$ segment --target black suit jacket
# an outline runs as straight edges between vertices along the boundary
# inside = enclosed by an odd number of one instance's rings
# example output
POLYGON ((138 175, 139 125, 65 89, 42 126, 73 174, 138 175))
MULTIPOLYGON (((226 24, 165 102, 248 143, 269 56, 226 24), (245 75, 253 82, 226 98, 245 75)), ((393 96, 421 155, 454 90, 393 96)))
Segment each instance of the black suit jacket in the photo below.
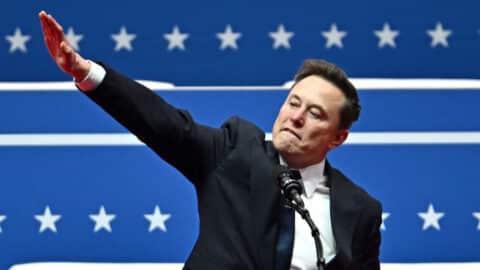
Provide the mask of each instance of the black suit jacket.
MULTIPOLYGON (((197 195, 200 224, 198 239, 185 265, 185 269, 237 269, 242 270, 255 269, 262 270, 275 269, 275 250, 278 227, 278 214, 281 206, 280 191, 272 174, 273 168, 278 162, 278 155, 270 142, 265 141, 264 132, 251 123, 236 117, 229 119, 221 128, 212 128, 195 123, 188 112, 172 107, 152 91, 106 67, 107 75, 99 87, 86 94, 165 160, 182 172, 195 186, 197 195)), ((380 241, 381 205, 337 170, 327 165, 326 172, 331 188, 331 217, 334 235, 337 247, 337 255, 326 269, 379 269, 378 257, 380 241)))

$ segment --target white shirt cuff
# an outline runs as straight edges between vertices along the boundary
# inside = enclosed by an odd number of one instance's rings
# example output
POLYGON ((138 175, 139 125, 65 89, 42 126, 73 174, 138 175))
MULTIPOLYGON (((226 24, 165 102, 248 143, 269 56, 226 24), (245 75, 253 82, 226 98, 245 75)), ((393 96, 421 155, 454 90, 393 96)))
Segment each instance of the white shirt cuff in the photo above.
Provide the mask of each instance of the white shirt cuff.
POLYGON ((75 82, 76 85, 81 91, 86 92, 91 91, 95 89, 101 84, 104 79, 106 75, 106 71, 103 67, 92 61, 88 61, 92 64, 91 65, 90 69, 87 75, 83 80, 79 82, 75 82))

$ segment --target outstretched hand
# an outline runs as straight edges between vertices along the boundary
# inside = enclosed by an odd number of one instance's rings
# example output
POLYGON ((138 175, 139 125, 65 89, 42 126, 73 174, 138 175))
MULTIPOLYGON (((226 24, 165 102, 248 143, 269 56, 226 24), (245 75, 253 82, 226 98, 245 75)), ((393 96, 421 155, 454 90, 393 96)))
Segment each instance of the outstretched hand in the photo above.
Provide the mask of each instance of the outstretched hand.
POLYGON ((69 43, 64 33, 63 28, 52 16, 44 11, 39 12, 40 21, 44 38, 45 44, 52 58, 61 70, 69 74, 74 77, 76 81, 81 81, 86 77, 90 68, 90 63, 78 54, 69 43))

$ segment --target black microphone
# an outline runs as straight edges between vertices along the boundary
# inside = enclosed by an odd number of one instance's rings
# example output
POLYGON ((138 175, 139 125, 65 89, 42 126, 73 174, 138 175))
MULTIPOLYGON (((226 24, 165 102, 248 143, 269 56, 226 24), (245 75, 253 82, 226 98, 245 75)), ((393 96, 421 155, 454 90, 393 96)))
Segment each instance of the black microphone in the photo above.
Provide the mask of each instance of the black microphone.
POLYGON ((296 211, 300 214, 302 218, 306 221, 309 226, 311 230, 315 245, 317 258, 317 270, 325 270, 325 260, 323 257, 323 251, 321 243, 319 231, 311 218, 308 210, 304 207, 304 203, 300 196, 304 191, 303 184, 299 181, 301 178, 299 171, 290 169, 284 166, 278 166, 273 169, 273 176, 277 179, 282 193, 288 204, 296 211))
POLYGON ((280 166, 275 167, 273 171, 273 176, 277 179, 282 193, 289 203, 293 203, 302 208, 304 208, 304 203, 300 195, 304 192, 303 186, 300 182, 301 176, 298 170, 292 170, 284 166, 278 165, 280 166))

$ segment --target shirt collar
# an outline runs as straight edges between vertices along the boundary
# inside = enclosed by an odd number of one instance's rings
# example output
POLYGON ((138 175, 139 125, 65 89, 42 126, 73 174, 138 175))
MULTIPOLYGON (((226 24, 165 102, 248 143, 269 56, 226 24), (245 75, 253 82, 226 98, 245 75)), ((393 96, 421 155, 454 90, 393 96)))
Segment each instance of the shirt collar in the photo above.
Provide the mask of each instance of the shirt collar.
MULTIPOLYGON (((325 170, 325 166, 326 162, 324 158, 321 162, 308 166, 299 170, 302 177, 302 181, 305 191, 305 197, 309 198, 314 195, 315 190, 323 194, 329 194, 330 190, 327 184, 327 179, 325 175, 324 176, 325 170)), ((285 161, 281 155, 279 155, 279 160, 281 165, 287 165, 285 161)))

